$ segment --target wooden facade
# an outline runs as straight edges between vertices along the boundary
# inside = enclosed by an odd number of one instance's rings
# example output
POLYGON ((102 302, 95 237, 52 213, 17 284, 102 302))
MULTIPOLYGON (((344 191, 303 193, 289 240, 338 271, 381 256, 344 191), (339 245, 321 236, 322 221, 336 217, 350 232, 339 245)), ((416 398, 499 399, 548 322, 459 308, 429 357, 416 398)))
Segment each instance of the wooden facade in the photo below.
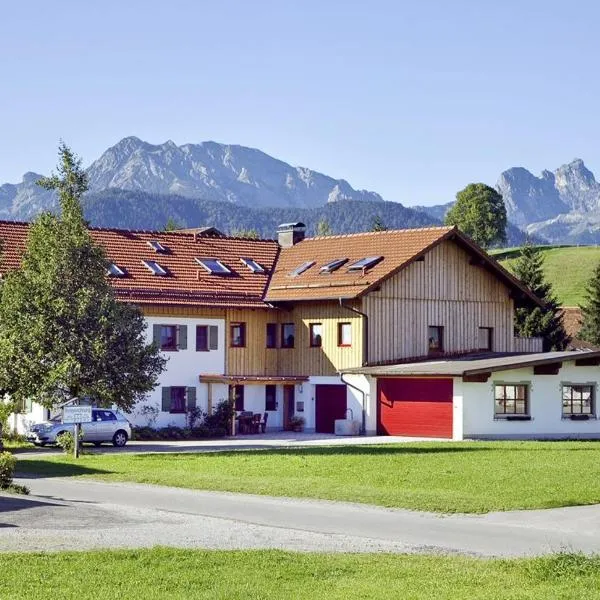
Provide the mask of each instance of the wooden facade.
POLYGON ((443 327, 443 347, 445 352, 456 353, 480 349, 479 327, 493 328, 492 351, 505 352, 513 350, 513 325, 514 305, 508 289, 497 277, 472 262, 469 254, 451 241, 446 241, 435 247, 420 261, 416 261, 382 284, 380 290, 372 292, 364 298, 363 308, 369 319, 369 363, 414 357, 426 356, 428 352, 428 326, 443 327))

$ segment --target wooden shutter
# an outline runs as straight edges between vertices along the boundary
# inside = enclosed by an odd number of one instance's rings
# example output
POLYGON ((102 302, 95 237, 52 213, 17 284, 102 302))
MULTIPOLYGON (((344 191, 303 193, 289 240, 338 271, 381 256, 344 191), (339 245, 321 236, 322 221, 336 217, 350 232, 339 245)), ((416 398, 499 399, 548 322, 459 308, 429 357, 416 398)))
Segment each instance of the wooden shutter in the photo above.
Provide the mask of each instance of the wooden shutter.
POLYGON ((170 412, 171 408, 171 387, 162 387, 162 412, 170 412))
POLYGON ((188 410, 191 409, 196 408, 196 387, 187 387, 186 394, 186 407, 188 410))
POLYGON ((161 325, 159 325, 155 324, 154 326, 153 324, 153 341, 160 349, 161 343, 161 325))
POLYGON ((217 350, 218 348, 218 327, 216 326, 210 326, 209 329, 209 349, 212 350, 217 350))
POLYGON ((177 327, 178 339, 178 349, 183 350, 187 349, 187 325, 181 325, 177 327))

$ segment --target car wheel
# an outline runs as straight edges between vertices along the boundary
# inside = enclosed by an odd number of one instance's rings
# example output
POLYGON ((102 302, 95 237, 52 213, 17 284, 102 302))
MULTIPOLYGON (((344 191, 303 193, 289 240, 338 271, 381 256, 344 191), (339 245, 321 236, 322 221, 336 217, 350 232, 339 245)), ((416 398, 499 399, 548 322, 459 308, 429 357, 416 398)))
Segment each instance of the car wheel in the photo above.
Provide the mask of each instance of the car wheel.
POLYGON ((118 430, 114 435, 112 441, 113 445, 117 447, 121 447, 125 446, 128 440, 128 436, 126 432, 122 430, 118 430))

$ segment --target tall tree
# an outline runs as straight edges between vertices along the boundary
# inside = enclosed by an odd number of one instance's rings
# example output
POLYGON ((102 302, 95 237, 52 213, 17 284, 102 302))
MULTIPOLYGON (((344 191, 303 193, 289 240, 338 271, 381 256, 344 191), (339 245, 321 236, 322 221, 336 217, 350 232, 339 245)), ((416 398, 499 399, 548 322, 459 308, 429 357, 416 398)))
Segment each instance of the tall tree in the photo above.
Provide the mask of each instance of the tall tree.
POLYGON ((600 347, 600 263, 594 270, 593 274, 586 287, 586 293, 584 302, 580 307, 582 312, 581 329, 578 337, 595 345, 600 347))
POLYGON ((446 224, 456 226, 474 240, 478 244, 484 248, 488 248, 492 245, 503 243, 506 239, 506 225, 507 221, 506 210, 502 196, 494 189, 482 183, 471 183, 456 194, 456 201, 445 217, 446 224))
POLYGON ((328 236, 333 235, 333 231, 328 221, 323 218, 317 223, 316 230, 316 236, 328 236))
POLYGON ((154 388, 165 363, 155 345, 146 343, 144 317, 138 308, 117 301, 107 278, 108 263, 103 249, 93 242, 84 219, 80 199, 87 188, 87 180, 80 161, 67 146, 60 143, 58 173, 39 182, 44 188, 58 191, 62 215, 43 214, 32 223, 20 269, 7 275, 0 290, 0 389, 9 390, 13 398, 20 402, 31 399, 49 408, 71 398, 89 397, 102 406, 113 404, 127 410, 154 388))
POLYGON ((384 223, 380 215, 378 214, 374 217, 371 229, 372 232, 376 232, 387 231, 388 229, 386 225, 384 223))
POLYGON ((515 334, 520 337, 543 337, 543 351, 564 350, 567 346, 570 340, 565 330, 562 318, 561 307, 553 292, 551 284, 545 280, 543 269, 543 255, 531 243, 527 243, 521 249, 520 257, 513 264, 513 272, 534 294, 544 302, 545 307, 518 307, 515 312, 515 334))

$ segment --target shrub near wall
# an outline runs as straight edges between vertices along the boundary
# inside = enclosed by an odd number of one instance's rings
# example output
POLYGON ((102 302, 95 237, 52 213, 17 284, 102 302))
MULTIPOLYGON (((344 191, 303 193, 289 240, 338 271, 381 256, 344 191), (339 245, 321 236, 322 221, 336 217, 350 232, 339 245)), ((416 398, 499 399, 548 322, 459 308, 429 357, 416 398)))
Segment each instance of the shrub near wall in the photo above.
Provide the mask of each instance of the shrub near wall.
POLYGON ((194 440, 224 437, 228 434, 223 428, 210 428, 205 426, 201 426, 193 428, 182 428, 174 426, 169 426, 163 428, 155 429, 148 427, 132 427, 132 439, 143 441, 172 440, 194 440))
POLYGON ((16 463, 16 459, 10 452, 0 452, 0 491, 5 491, 24 494, 30 493, 27 487, 13 483, 13 479, 16 463))

